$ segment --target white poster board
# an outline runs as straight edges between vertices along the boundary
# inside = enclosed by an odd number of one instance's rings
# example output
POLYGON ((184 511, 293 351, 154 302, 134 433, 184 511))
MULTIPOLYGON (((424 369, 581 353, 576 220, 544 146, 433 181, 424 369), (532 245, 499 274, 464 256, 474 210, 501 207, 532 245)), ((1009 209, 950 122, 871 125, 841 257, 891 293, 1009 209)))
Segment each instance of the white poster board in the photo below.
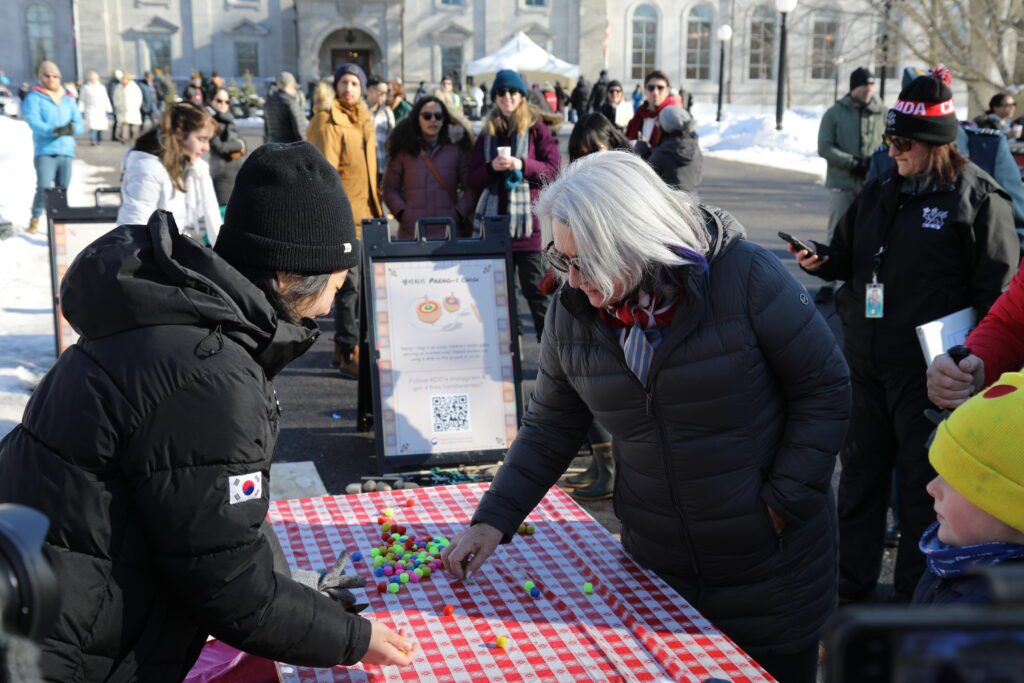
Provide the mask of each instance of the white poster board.
POLYGON ((967 338, 977 323, 977 316, 974 308, 968 307, 939 319, 916 327, 919 340, 926 362, 929 366, 936 357, 944 353, 953 346, 965 344, 967 338))
POLYGON ((395 456, 507 449, 517 432, 517 409, 505 258, 475 258, 375 261, 373 265, 373 320, 379 364, 380 422, 384 456, 395 456))
POLYGON ((53 275, 55 279, 55 315, 58 355, 77 341, 79 336, 64 317, 58 301, 60 284, 67 270, 77 256, 91 243, 116 227, 116 223, 89 223, 53 222, 53 275))

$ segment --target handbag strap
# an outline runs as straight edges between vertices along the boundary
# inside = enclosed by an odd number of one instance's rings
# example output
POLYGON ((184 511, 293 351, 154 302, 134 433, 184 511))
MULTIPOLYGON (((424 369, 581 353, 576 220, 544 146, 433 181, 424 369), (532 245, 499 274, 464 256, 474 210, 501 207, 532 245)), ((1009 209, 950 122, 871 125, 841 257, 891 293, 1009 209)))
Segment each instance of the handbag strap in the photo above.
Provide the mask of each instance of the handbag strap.
POLYGON ((455 192, 448 182, 444 178, 430 159, 425 150, 421 152, 420 156, 429 172, 441 187, 449 196, 453 204, 457 203, 457 198, 455 192))

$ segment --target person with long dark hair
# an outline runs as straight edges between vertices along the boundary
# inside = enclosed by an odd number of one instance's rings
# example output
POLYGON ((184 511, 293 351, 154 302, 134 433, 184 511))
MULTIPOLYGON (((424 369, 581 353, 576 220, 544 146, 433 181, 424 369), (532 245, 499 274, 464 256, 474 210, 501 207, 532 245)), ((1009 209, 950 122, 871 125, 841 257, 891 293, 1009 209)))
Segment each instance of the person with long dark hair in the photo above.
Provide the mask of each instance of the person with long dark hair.
POLYGON ((892 475, 896 472, 901 533, 894 574, 895 600, 909 602, 926 564, 918 542, 934 519, 933 503, 925 488, 936 475, 928 460, 926 443, 935 426, 924 414, 933 407, 927 394, 926 366, 915 327, 971 307, 981 319, 1010 282, 1017 265, 1019 247, 1008 194, 986 173, 963 157, 955 145, 958 129, 949 70, 941 68, 910 81, 886 117, 886 139, 896 168, 869 181, 841 219, 830 243, 818 245, 815 254, 789 247, 804 270, 827 281, 844 281, 836 296, 836 307, 843 324, 844 351, 852 373, 853 407, 850 431, 840 456, 842 468, 838 494, 840 541, 840 602, 856 602, 868 598, 876 588, 881 566, 892 475))
MULTIPOLYGON (((450 217, 462 236, 471 234, 476 194, 468 188, 468 173, 473 141, 459 122, 453 119, 442 101, 434 96, 425 96, 416 102, 411 111, 395 128, 388 139, 388 163, 383 182, 384 202, 400 223, 398 234, 400 239, 413 239, 416 223, 422 217, 450 217), (457 141, 453 140, 452 130, 459 130, 455 135, 457 141)), ((444 239, 444 226, 432 225, 427 230, 428 239, 444 239)))

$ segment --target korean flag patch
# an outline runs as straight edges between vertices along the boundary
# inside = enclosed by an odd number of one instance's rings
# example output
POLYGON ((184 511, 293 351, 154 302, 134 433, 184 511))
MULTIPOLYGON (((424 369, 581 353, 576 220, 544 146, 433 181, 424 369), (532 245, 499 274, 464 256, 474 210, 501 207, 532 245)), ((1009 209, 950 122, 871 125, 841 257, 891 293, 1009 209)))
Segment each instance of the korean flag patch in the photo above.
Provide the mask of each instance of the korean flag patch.
POLYGON ((260 499, 262 494, 262 475, 260 471, 254 473, 229 477, 229 504, 234 504, 244 502, 248 500, 260 499))

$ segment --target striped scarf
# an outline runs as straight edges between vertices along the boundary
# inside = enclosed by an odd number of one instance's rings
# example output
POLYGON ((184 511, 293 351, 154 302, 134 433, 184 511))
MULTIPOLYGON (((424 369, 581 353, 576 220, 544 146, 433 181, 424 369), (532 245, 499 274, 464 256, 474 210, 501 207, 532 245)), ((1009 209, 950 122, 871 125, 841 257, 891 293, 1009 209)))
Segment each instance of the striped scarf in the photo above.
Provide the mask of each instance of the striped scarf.
POLYGON ((645 386, 652 359, 662 340, 661 331, 670 325, 680 300, 678 296, 665 297, 659 292, 650 293, 641 290, 633 297, 617 304, 608 306, 599 311, 602 318, 613 328, 618 328, 618 341, 623 350, 626 362, 630 369, 645 386))

